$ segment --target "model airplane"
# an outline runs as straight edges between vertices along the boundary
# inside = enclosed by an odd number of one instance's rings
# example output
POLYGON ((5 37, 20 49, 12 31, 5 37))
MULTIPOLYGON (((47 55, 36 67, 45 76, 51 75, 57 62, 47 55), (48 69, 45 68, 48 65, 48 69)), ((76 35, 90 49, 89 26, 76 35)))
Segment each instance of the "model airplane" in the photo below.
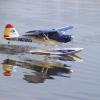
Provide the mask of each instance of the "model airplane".
POLYGON ((4 31, 4 38, 10 41, 14 41, 27 42, 34 42, 38 43, 39 41, 39 43, 54 44, 58 44, 70 42, 74 37, 75 36, 69 35, 64 34, 65 31, 74 28, 71 26, 66 26, 61 28, 48 30, 34 30, 26 32, 28 34, 26 34, 19 36, 18 32, 16 30, 13 26, 14 25, 8 24, 7 24, 4 31))
MULTIPOLYGON (((4 31, 4 38, 10 41, 14 41, 29 42, 34 42, 38 43, 38 42, 42 43, 51 44, 58 44, 70 42, 74 37, 75 36, 69 35, 65 35, 64 32, 69 29, 70 29, 74 28, 72 26, 68 26, 56 29, 46 30, 34 30, 26 32, 28 34, 25 34, 21 36, 19 36, 18 32, 17 32, 13 26, 14 25, 8 24, 7 24, 4 31)), ((75 48, 59 49, 53 49, 55 48, 48 50, 44 49, 44 50, 39 49, 37 50, 32 49, 34 50, 29 50, 28 53, 30 53, 35 54, 33 53, 48 55, 63 55, 74 54, 79 52, 83 50, 83 48, 75 48)))

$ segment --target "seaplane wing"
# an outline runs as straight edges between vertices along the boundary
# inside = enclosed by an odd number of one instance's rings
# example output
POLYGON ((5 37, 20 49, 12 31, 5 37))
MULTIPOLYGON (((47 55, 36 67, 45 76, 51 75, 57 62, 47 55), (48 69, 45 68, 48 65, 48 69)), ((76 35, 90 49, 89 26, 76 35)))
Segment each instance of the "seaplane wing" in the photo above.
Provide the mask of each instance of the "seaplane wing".
POLYGON ((27 33, 32 33, 36 34, 45 33, 54 33, 58 31, 58 30, 61 31, 65 31, 73 28, 73 26, 64 26, 66 27, 56 28, 58 29, 45 30, 33 30, 25 32, 27 33))
POLYGON ((50 30, 33 30, 25 32, 27 33, 32 33, 36 34, 45 33, 49 33, 58 32, 56 30, 52 29, 50 30))
POLYGON ((65 31, 73 28, 73 26, 66 26, 64 27, 58 28, 57 30, 61 31, 65 31))
POLYGON ((70 48, 66 49, 62 49, 50 50, 31 50, 27 52, 30 53, 35 54, 48 55, 58 55, 62 56, 71 54, 75 54, 83 50, 83 48, 70 48))

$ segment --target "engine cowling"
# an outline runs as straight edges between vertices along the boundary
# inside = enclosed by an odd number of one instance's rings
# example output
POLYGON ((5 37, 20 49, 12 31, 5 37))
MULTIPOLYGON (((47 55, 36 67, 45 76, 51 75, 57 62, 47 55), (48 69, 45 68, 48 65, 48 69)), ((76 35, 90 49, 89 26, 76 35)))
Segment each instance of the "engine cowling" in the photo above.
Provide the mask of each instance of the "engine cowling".
POLYGON ((66 43, 71 41, 72 39, 71 35, 67 35, 69 36, 64 37, 64 42, 66 43))

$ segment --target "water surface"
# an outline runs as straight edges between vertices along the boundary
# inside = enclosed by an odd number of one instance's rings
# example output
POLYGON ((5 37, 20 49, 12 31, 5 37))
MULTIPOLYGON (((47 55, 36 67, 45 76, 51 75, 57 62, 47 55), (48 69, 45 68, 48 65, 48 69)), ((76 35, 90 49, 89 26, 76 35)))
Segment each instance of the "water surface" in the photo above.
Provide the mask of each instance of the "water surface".
MULTIPOLYGON (((63 46, 68 47, 83 47, 84 49, 83 51, 77 54, 79 57, 83 59, 83 62, 78 62, 58 61, 62 64, 65 64, 71 67, 68 68, 74 71, 70 74, 66 73, 63 73, 61 77, 60 73, 62 72, 56 74, 52 73, 52 76, 49 72, 54 72, 50 70, 48 71, 50 75, 41 73, 40 74, 41 68, 42 67, 31 67, 35 69, 26 68, 25 65, 22 68, 23 62, 24 64, 27 62, 20 59, 25 57, 21 54, 14 55, 14 50, 12 54, 8 54, 9 52, 9 46, 7 46, 6 53, 5 52, 1 52, 2 46, 0 46, 0 65, 1 63, 0 72, 0 99, 5 100, 58 100, 56 99, 63 100, 67 100, 65 99, 71 100, 75 99, 76 100, 99 100, 100 98, 100 73, 99 69, 100 61, 100 52, 99 54, 100 48, 99 46, 100 42, 100 32, 99 28, 100 24, 100 1, 98 0, 66 0, 68 1, 62 0, 49 0, 51 1, 45 0, 19 0, 15 1, 11 0, 0 0, 0 34, 1 32, 0 39, 0 45, 4 45, 7 44, 7 40, 2 39, 3 35, 4 28, 7 23, 12 23, 15 27, 18 32, 22 35, 25 32, 29 30, 36 29, 47 29, 56 28, 68 25, 72 25, 74 28, 65 33, 75 35, 75 40, 74 38, 73 42, 67 44, 63 44, 63 46), (13 60, 13 66, 16 66, 15 67, 12 72, 7 72, 5 77, 3 66, 4 61, 8 59, 13 60), (30 81, 29 75, 30 76, 32 80, 30 81), (37 71, 38 69, 38 73, 36 73, 37 71), (37 79, 39 80, 34 80, 37 79)), ((20 45, 37 46, 37 44, 27 44, 16 42, 11 42, 11 45, 19 45, 17 49, 19 49, 20 45)), ((39 58, 39 57, 34 56, 33 59, 41 60, 39 58)), ((31 56, 27 54, 28 59, 29 58, 33 56, 31 54, 31 56)), ((55 72, 63 70, 61 69, 57 69, 55 72)), ((27 67, 32 66, 30 62, 27 67)), ((10 52, 12 52, 11 49, 10 52)))

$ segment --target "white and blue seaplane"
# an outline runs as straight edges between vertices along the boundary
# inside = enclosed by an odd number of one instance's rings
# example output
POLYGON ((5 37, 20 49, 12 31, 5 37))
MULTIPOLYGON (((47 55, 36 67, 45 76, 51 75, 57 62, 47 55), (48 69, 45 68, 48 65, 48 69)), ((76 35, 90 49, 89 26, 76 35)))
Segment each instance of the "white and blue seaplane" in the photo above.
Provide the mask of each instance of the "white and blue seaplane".
MULTIPOLYGON (((42 29, 36 30, 27 31, 26 34, 24 34, 20 36, 16 30, 13 26, 12 24, 7 24, 5 27, 4 34, 4 38, 10 41, 8 42, 9 44, 10 42, 11 41, 15 41, 26 42, 39 43, 52 44, 56 45, 64 43, 67 43, 73 40, 74 36, 72 35, 66 35, 65 32, 66 31, 73 28, 73 26, 67 26, 55 29, 45 30, 42 29)), ((36 54, 37 52, 37 54, 50 55, 63 55, 74 54, 79 52, 83 50, 83 48, 66 48, 64 49, 60 48, 62 49, 54 48, 50 48, 52 49, 47 49, 29 50, 28 53, 36 54)))

